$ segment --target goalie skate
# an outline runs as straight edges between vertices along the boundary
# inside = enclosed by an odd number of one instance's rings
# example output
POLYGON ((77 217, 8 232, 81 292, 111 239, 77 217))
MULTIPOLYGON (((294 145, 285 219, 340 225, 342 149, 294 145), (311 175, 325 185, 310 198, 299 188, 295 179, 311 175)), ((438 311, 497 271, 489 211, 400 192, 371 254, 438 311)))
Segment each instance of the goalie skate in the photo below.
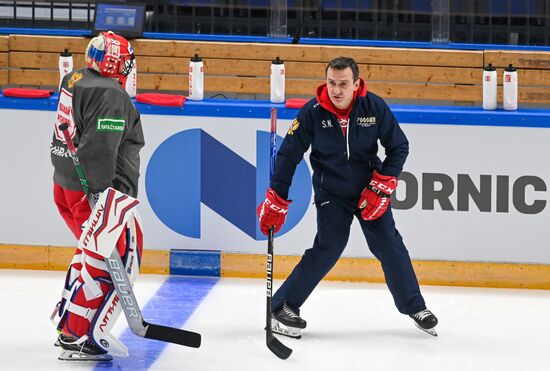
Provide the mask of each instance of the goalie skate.
POLYGON ((299 328, 288 326, 285 325, 274 318, 272 318, 271 322, 272 332, 278 334, 297 339, 301 339, 301 329, 299 328))
POLYGON ((74 361, 110 361, 114 358, 91 341, 78 339, 66 336, 61 334, 58 339, 59 344, 62 350, 58 357, 59 360, 74 361))
POLYGON ((69 350, 63 350, 58 357, 59 360, 72 361, 110 361, 114 358, 108 354, 104 354, 98 355, 88 354, 81 351, 69 350))

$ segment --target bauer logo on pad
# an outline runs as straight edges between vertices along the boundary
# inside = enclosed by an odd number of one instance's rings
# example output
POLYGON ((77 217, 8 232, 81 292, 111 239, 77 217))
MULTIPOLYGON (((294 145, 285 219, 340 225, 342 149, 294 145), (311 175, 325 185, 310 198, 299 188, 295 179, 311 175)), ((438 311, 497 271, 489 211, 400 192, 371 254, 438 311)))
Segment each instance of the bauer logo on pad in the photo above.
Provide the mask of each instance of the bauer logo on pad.
POLYGON ((125 123, 125 119, 121 118, 103 118, 99 117, 97 121, 97 125, 96 127, 97 131, 110 132, 122 132, 124 131, 125 123))

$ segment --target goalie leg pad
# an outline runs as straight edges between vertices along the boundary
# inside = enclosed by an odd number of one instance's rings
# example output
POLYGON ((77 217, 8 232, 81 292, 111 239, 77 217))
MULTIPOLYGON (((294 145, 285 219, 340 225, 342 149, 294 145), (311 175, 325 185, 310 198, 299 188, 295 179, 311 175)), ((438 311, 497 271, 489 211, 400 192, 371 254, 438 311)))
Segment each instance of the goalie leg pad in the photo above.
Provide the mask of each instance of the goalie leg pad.
MULTIPOLYGON (((91 348, 97 348, 102 352, 124 356, 127 355, 127 348, 111 334, 111 329, 122 309, 105 262, 104 257, 109 256, 116 247, 132 284, 136 279, 141 261, 143 239, 140 219, 135 207, 139 203, 136 199, 110 188, 103 193, 94 208, 83 228, 74 233, 79 238, 79 248, 68 271, 61 302, 57 305, 57 313, 59 320, 58 329, 61 333, 60 337, 65 336, 70 338, 72 343, 84 341, 91 348)), ((73 211, 71 207, 77 205, 76 194, 71 200, 64 200, 64 194, 58 192, 56 197, 60 200, 58 207, 63 201, 67 203, 65 210, 69 213, 73 211)), ((64 355, 63 359, 73 357, 72 353, 64 355)), ((67 349, 66 343, 63 351, 77 351, 74 349, 67 349)))
POLYGON ((71 298, 64 304, 63 309, 58 327, 65 334, 74 336, 79 338, 87 334, 91 323, 104 300, 104 298, 112 288, 111 280, 104 277, 97 277, 93 279, 94 283, 99 289, 100 295, 88 301, 87 297, 85 287, 90 286, 89 282, 84 283, 79 279, 74 288, 71 298))
MULTIPOLYGON (((124 235, 128 221, 134 218, 136 211, 135 207, 139 204, 138 200, 116 190, 112 188, 107 188, 101 195, 91 214, 87 224, 80 237, 78 246, 83 250, 92 252, 105 257, 111 256, 114 248, 121 235, 124 235)), ((119 247, 119 252, 122 258, 121 251, 119 247)))
POLYGON ((57 327, 65 311, 65 307, 67 302, 72 296, 77 285, 78 277, 80 276, 80 272, 82 268, 81 257, 81 250, 77 249, 70 264, 66 275, 65 282, 61 295, 61 300, 57 304, 50 318, 56 327, 57 327))
MULTIPOLYGON (((83 229, 82 225, 89 217, 91 210, 84 192, 65 189, 54 182, 53 192, 54 200, 60 214, 76 238, 79 239, 83 229)), ((58 302, 50 318, 55 325, 58 325, 65 311, 66 302, 71 298, 76 288, 76 284, 82 268, 82 262, 81 249, 77 248, 68 269, 63 290, 61 296, 61 301, 58 302)))
MULTIPOLYGON (((85 250, 81 255, 83 259, 81 272, 68 300, 62 309, 62 319, 58 325, 63 334, 68 334, 78 338, 88 337, 87 341, 110 354, 118 356, 128 356, 127 347, 111 334, 111 330, 122 310, 121 306, 105 264, 101 256, 85 250)), ((143 236, 141 230, 139 215, 135 212, 128 220, 125 228, 116 245, 131 283, 135 282, 138 274, 141 260, 143 236)))
MULTIPOLYGON (((126 346, 117 338, 111 334, 111 330, 122 310, 119 297, 114 290, 111 290, 97 316, 91 324, 91 337, 98 346, 113 355, 120 356, 128 356, 128 351, 126 346)), ((121 254, 121 258, 123 262, 131 284, 135 282, 138 274, 141 261, 143 236, 142 236, 138 213, 132 218, 127 223, 126 235, 127 247, 125 254, 121 254)))

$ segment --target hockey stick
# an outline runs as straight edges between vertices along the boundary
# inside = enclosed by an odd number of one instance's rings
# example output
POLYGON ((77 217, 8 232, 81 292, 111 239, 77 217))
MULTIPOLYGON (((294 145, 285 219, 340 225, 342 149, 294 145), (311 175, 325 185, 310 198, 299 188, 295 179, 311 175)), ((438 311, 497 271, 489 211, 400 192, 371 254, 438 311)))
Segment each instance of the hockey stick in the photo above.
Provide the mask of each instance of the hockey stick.
MULTIPOLYGON (((149 323, 144 320, 130 282, 119 254, 116 247, 110 256, 105 258, 107 269, 120 300, 121 305, 131 330, 136 335, 142 337, 196 348, 200 347, 201 341, 201 335, 197 333, 176 328, 153 324, 149 323)), ((73 141, 68 130, 68 124, 64 123, 58 126, 62 132, 85 194, 88 196, 89 192, 89 186, 82 166, 79 161, 73 141)))
MULTIPOLYGON (((273 335, 271 324, 272 322, 272 306, 273 267, 274 227, 270 227, 268 234, 267 265, 267 281, 266 332, 266 343, 268 348, 278 357, 282 359, 286 359, 292 354, 292 349, 288 348, 273 335)), ((277 116, 277 112, 276 108, 271 108, 271 119, 270 142, 270 179, 272 178, 274 171, 274 167, 276 152, 276 138, 277 116)))

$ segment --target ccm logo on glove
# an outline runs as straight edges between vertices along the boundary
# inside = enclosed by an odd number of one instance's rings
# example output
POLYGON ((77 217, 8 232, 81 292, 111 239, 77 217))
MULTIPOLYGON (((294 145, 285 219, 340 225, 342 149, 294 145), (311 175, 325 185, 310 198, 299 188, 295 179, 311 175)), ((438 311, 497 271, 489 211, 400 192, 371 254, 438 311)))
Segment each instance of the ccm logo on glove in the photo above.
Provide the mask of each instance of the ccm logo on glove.
POLYGON ((390 196, 397 187, 397 180, 395 177, 382 175, 375 171, 373 171, 373 176, 368 186, 362 191, 358 206, 362 210, 361 215, 364 220, 374 220, 382 216, 388 208, 390 201, 390 196))
POLYGON ((266 199, 257 207, 257 215, 259 220, 260 228, 263 234, 268 235, 269 228, 274 227, 274 233, 278 232, 284 223, 288 212, 288 206, 293 201, 287 201, 280 197, 273 189, 269 188, 266 193, 266 199))

